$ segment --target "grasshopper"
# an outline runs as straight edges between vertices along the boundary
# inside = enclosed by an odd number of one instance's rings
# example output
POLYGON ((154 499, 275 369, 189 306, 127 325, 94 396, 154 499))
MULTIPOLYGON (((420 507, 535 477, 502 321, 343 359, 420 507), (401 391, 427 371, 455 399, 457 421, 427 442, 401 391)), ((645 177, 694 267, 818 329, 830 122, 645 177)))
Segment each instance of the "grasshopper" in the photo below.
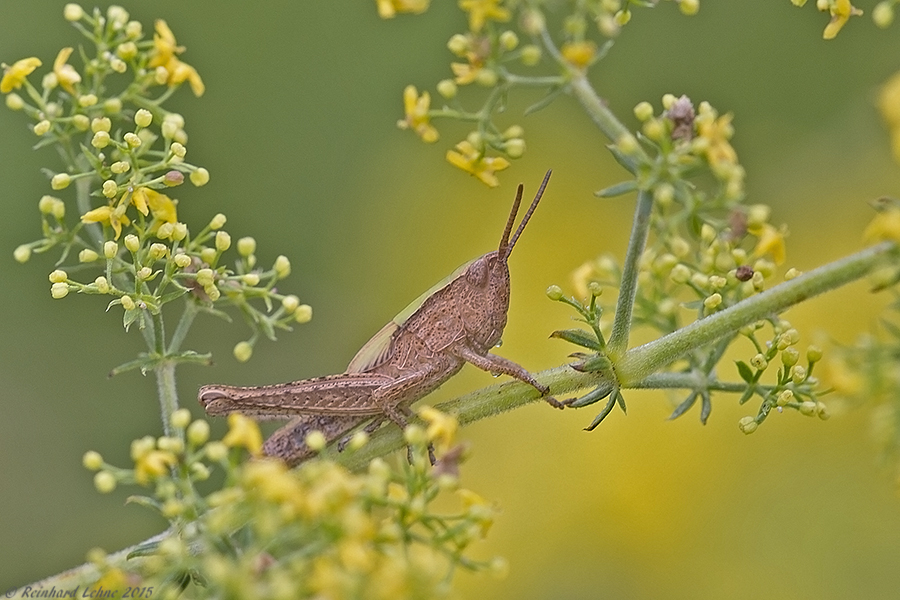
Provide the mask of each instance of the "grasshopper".
POLYGON ((534 387, 552 407, 563 408, 561 403, 549 395, 549 390, 518 364, 488 351, 499 344, 507 319, 510 291, 510 278, 507 261, 515 245, 537 206, 552 174, 549 170, 514 234, 510 237, 522 198, 523 186, 519 185, 498 249, 466 263, 414 301, 370 339, 351 360, 345 373, 281 384, 253 387, 206 385, 200 389, 198 399, 208 414, 215 416, 237 412, 263 419, 294 418, 265 441, 264 453, 280 458, 292 466, 308 458, 313 452, 306 446, 305 436, 312 431, 321 431, 328 442, 344 438, 355 428, 368 422, 365 431, 372 432, 387 420, 403 428, 411 414, 410 405, 434 390, 458 372, 467 362, 485 371, 512 376, 534 387))

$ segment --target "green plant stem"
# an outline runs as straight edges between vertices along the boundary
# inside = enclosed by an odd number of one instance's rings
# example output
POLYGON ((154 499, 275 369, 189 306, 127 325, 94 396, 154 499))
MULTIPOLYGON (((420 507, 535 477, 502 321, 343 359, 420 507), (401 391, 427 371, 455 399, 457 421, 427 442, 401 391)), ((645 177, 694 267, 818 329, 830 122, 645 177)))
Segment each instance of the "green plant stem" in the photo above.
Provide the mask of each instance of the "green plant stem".
POLYGON ((628 351, 615 366, 619 382, 624 386, 631 386, 693 349, 704 345, 767 317, 777 315, 792 306, 822 293, 842 286, 866 275, 889 253, 896 253, 897 245, 891 242, 884 242, 815 269, 703 319, 694 322, 668 335, 628 351))
POLYGON ((171 419, 173 414, 179 407, 176 384, 175 372, 176 362, 169 360, 162 360, 154 370, 156 375, 158 395, 159 397, 164 435, 169 436, 182 437, 182 432, 176 429, 172 426, 171 419))
POLYGON ((624 263, 622 277, 611 335, 607 347, 607 354, 614 363, 623 354, 627 347, 631 325, 633 309, 635 301, 639 271, 639 262, 645 248, 649 233, 650 225, 650 218, 653 206, 653 198, 650 192, 642 190, 638 194, 632 230, 628 245, 624 263))
POLYGON ((169 343, 168 350, 169 355, 177 353, 180 349, 181 344, 185 338, 193 322, 199 311, 197 303, 189 299, 185 301, 184 310, 176 328, 169 343))

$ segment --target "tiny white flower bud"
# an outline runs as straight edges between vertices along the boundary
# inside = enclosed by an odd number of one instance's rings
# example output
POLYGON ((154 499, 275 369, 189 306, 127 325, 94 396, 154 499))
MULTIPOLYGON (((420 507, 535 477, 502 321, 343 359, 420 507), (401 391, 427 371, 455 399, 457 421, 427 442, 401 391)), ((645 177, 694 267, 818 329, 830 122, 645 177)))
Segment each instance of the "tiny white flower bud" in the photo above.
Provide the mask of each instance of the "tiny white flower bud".
POLYGON ((130 296, 126 295, 121 297, 121 304, 125 310, 131 310, 135 309, 136 305, 133 299, 130 296))
POLYGON ((66 21, 73 22, 78 21, 84 16, 84 12, 82 8, 79 4, 73 3, 67 3, 64 8, 64 17, 66 21))
POLYGON ((300 301, 298 297, 294 295, 287 295, 282 300, 282 306, 287 314, 293 314, 300 304, 300 301))
POLYGON ((275 271, 278 278, 281 279, 288 277, 291 271, 291 267, 289 259, 283 255, 279 255, 276 259, 273 267, 275 271))
POLYGON ((117 482, 115 477, 110 471, 100 471, 94 475, 94 485, 98 492, 103 493, 110 493, 115 489, 117 482))
POLYGON ((68 278, 67 274, 65 271, 57 269, 50 273, 49 278, 50 283, 64 283, 68 278))
POLYGON ((206 421, 202 420, 195 420, 187 427, 186 436, 189 443, 195 446, 199 446, 205 443, 209 439, 210 427, 206 421))
POLYGON ((261 279, 257 273, 246 273, 241 278, 244 284, 252 287, 257 285, 261 279))
POLYGON ((252 237, 243 237, 238 240, 237 244, 237 248, 238 252, 241 256, 246 257, 253 255, 256 249, 256 240, 252 237))
POLYGON ((185 429, 191 423, 191 414, 189 410, 185 408, 181 408, 172 413, 171 424, 178 429, 185 429))
POLYGON ((14 258, 17 262, 21 263, 25 263, 30 259, 31 253, 31 248, 27 245, 24 244, 17 247, 14 251, 14 258))
POLYGON ((167 222, 161 224, 156 233, 156 237, 160 239, 168 239, 172 237, 175 229, 174 224, 167 222))
POLYGON ((201 268, 196 274, 196 279, 197 283, 203 287, 207 287, 212 285, 214 281, 214 273, 212 269, 208 268, 201 268))
POLYGON ((111 129, 111 120, 107 117, 98 117, 91 120, 91 128, 92 132, 96 133, 102 131, 108 133, 111 129))
POLYGON ((113 198, 117 195, 118 187, 116 181, 112 180, 105 180, 102 185, 102 193, 105 197, 109 198, 113 198))
POLYGON ((324 435, 321 431, 315 430, 306 435, 304 440, 306 444, 311 450, 320 451, 324 449, 327 443, 327 441, 324 435))
POLYGON ((176 156, 183 159, 186 154, 186 149, 184 145, 177 142, 173 142, 170 146, 170 150, 174 156, 176 156))
POLYGON ((25 105, 24 101, 20 95, 13 93, 9 93, 6 98, 6 106, 11 110, 17 111, 23 109, 25 105))
POLYGON ((176 255, 173 259, 174 263, 181 268, 185 268, 191 264, 192 260, 189 256, 183 253, 181 253, 176 255))
POLYGON ((110 169, 113 173, 118 174, 124 173, 130 170, 130 164, 125 161, 118 161, 113 163, 110 167, 110 169))
POLYGON ((102 131, 97 131, 92 138, 91 143, 92 146, 98 149, 102 149, 108 146, 111 140, 109 133, 102 131))
POLYGON ((103 464, 103 457, 97 452, 92 450, 87 452, 83 456, 82 463, 85 468, 94 471, 99 470, 103 464))
POLYGON ((94 284, 96 286, 99 293, 104 294, 109 293, 110 289, 110 286, 106 278, 102 276, 100 276, 95 279, 94 284))
POLYGON ((129 147, 134 148, 141 146, 142 142, 139 136, 131 132, 127 132, 123 137, 124 140, 129 147))

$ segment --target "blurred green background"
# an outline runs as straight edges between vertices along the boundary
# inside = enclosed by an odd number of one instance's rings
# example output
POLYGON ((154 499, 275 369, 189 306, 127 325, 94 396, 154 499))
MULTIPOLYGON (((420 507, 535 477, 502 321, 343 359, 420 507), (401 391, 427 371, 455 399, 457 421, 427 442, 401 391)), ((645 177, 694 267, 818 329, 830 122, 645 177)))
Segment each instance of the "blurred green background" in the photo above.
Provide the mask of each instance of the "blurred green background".
MULTIPOLYGON (((549 283, 568 284, 571 269, 604 251, 623 255, 633 200, 597 200, 591 193, 624 177, 604 149, 604 141, 571 98, 563 98, 546 110, 523 119, 520 109, 538 96, 520 96, 500 123, 524 125, 529 150, 491 190, 446 164, 443 153, 468 132, 462 125, 437 123, 443 139, 429 147, 396 127, 404 85, 428 89, 449 74, 446 39, 466 26, 455 2, 437 0, 426 15, 381 22, 371 1, 188 2, 163 0, 124 5, 149 31, 154 18, 166 19, 208 87, 199 101, 183 89, 173 104, 187 119, 189 158, 213 174, 208 187, 176 189, 180 218, 195 227, 223 211, 233 238, 254 235, 264 264, 284 252, 295 267, 284 287, 314 306, 315 319, 274 343, 260 343, 250 363, 236 364, 230 349, 249 334, 243 327, 201 318, 186 347, 215 354, 214 368, 182 368, 179 383, 183 404, 200 416, 193 394, 202 383, 265 384, 339 372, 360 346, 406 303, 465 260, 495 248, 517 182, 533 193, 547 167, 555 170, 546 198, 512 258, 513 298, 502 354, 535 371, 561 364, 570 349, 546 335, 569 324, 569 313, 543 296, 549 283)), ((617 411, 593 433, 584 432, 594 409, 560 413, 538 403, 463 430, 474 454, 463 471, 463 484, 502 505, 503 515, 476 553, 507 556, 512 566, 507 580, 463 574, 459 588, 467 598, 887 598, 900 590, 900 505, 891 471, 879 464, 866 407, 851 408, 823 423, 791 413, 773 417, 753 437, 740 434, 736 421, 749 411, 720 396, 705 428, 694 413, 669 423, 670 397, 631 393, 627 418, 617 411)), ((808 269, 858 248, 871 197, 898 193, 900 168, 890 161, 888 140, 873 106, 878 84, 900 68, 898 29, 876 30, 868 18, 853 19, 833 43, 820 39, 827 17, 784 1, 719 0, 703 2, 699 16, 684 19, 668 1, 654 11, 640 11, 591 79, 614 110, 633 126, 632 105, 672 91, 735 113, 735 146, 746 168, 751 201, 772 204, 775 223, 790 223, 789 266, 808 269)), ((49 188, 38 168, 58 164, 51 150, 30 151, 35 140, 19 115, 0 107, 0 172, 3 212, 0 243, 0 540, 0 591, 77 565, 92 546, 114 551, 160 531, 164 523, 142 508, 123 505, 128 490, 101 497, 80 462, 84 451, 95 448, 112 463, 127 464, 130 439, 160 432, 153 380, 132 372, 109 380, 107 372, 144 348, 138 332, 123 333, 118 309, 104 314, 105 301, 95 296, 51 300, 47 278, 56 257, 37 256, 23 266, 12 261, 12 249, 39 236, 37 201, 49 188)), ((59 48, 81 40, 62 18, 63 1, 5 0, 0 5, 0 59, 8 63, 34 54, 50 65, 59 48)), ((811 302, 788 315, 810 344, 818 331, 847 342, 873 323, 880 302, 859 285, 811 302)), ((434 403, 494 382, 489 376, 470 367, 434 395, 434 403)))

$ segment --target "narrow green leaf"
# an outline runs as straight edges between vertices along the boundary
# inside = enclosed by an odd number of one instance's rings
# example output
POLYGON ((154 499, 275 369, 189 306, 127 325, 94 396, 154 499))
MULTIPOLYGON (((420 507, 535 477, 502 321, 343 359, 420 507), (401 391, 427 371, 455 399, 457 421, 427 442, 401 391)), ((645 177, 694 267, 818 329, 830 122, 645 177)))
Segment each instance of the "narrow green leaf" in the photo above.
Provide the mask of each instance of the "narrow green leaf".
POLYGON ((735 361, 739 374, 742 379, 749 384, 755 383, 756 375, 753 369, 746 363, 742 361, 735 361))
POLYGON ((616 397, 614 393, 608 400, 602 411, 598 414, 592 422, 585 430, 588 431, 592 431, 607 417, 614 407, 616 402, 616 397))
POLYGON ((595 196, 605 198, 609 198, 618 196, 638 190, 638 183, 634 180, 627 180, 606 188, 605 188, 594 193, 595 196))
POLYGON ((700 419, 702 424, 706 425, 708 419, 711 413, 712 406, 711 405, 711 399, 708 391, 702 391, 701 394, 702 403, 701 404, 701 412, 700 419))
POLYGON ((570 402, 568 405, 573 408, 579 408, 598 402, 610 394, 614 388, 614 384, 608 383, 599 386, 590 392, 579 398, 570 402))
POLYGON ((553 86, 545 97, 529 107, 524 111, 524 115, 526 116, 539 111, 548 106, 558 97, 562 94, 564 88, 560 86, 553 86))
POLYGON ((569 329, 567 330, 557 330, 550 334, 549 338, 555 338, 562 339, 571 343, 577 345, 599 352, 602 348, 597 339, 588 332, 582 329, 569 329))
POLYGON ((673 412, 668 418, 668 420, 673 420, 681 416, 691 408, 694 404, 698 396, 698 392, 691 392, 686 399, 677 406, 673 412))

